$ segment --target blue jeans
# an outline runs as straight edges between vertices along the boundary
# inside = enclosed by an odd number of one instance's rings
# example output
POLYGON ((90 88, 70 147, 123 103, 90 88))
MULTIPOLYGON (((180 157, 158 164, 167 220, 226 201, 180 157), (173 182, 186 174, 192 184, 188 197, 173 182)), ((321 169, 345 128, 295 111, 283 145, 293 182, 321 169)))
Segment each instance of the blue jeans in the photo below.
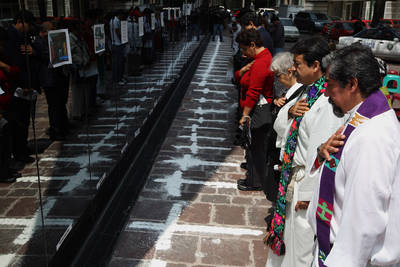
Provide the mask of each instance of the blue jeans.
POLYGON ((282 52, 283 52, 283 48, 274 48, 275 55, 276 54, 282 52))
POLYGON ((215 36, 218 30, 219 33, 221 43, 223 40, 223 38, 222 34, 223 28, 222 24, 214 24, 213 27, 213 33, 212 40, 215 41, 215 36))

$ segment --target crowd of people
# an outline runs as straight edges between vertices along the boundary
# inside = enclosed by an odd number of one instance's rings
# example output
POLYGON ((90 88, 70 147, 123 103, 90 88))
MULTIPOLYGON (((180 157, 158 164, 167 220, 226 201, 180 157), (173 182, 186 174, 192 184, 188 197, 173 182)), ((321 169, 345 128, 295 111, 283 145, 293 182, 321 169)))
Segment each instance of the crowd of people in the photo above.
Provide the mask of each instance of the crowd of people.
MULTIPOLYGON (((287 52, 281 52, 279 42, 273 42, 267 25, 263 25, 254 11, 239 15, 232 31, 238 50, 234 57, 235 75, 234 81, 238 90, 238 124, 239 128, 236 142, 246 149, 245 161, 240 166, 247 170, 244 178, 237 181, 238 191, 263 191, 267 199, 274 204, 266 213, 267 231, 264 241, 269 248, 267 267, 284 266, 289 267, 330 266, 400 266, 400 246, 395 242, 400 236, 400 213, 396 207, 400 200, 400 144, 397 140, 400 133, 400 126, 396 116, 383 92, 382 81, 388 70, 384 62, 374 57, 370 48, 356 44, 331 52, 327 40, 317 35, 300 40, 287 52), (279 82, 285 90, 275 90, 273 85, 279 82)), ((273 24, 275 19, 269 19, 268 23, 273 24)))
POLYGON ((25 10, 17 13, 11 25, 0 29, 0 182, 15 182, 21 175, 18 171, 21 165, 34 162, 35 158, 31 156, 34 152, 28 145, 29 122, 34 121, 37 95, 44 93, 48 108, 49 128, 45 131, 54 142, 65 140, 73 127, 96 112, 96 108, 107 99, 117 98, 115 87, 127 84, 126 75, 140 75, 146 65, 151 65, 168 44, 177 42, 184 38, 184 41, 200 40, 200 33, 207 31, 208 17, 202 15, 205 11, 198 8, 185 15, 178 8, 153 10, 149 8, 141 9, 133 6, 130 10, 120 10, 105 14, 99 10, 88 10, 84 19, 72 18, 50 18, 42 20, 34 17, 31 12, 25 10), (72 63, 57 68, 51 65, 48 36, 49 32, 58 29, 68 29, 72 63), (105 35, 105 51, 96 54, 94 42, 94 26, 103 23, 105 35), (122 43, 121 21, 127 21, 128 29, 128 43, 122 43), (139 18, 143 18, 143 35, 139 31, 139 18), (71 90, 71 107, 66 107, 71 90), (108 80, 107 71, 111 72, 111 76, 108 80))

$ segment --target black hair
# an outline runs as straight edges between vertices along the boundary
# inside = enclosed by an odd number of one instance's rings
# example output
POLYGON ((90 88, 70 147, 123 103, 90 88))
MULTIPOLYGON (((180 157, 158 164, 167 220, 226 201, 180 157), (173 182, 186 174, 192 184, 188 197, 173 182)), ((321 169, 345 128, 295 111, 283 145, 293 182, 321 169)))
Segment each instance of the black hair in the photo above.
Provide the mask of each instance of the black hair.
POLYGON ((324 73, 325 69, 322 65, 322 59, 330 53, 328 42, 321 36, 314 36, 299 40, 290 50, 291 53, 297 55, 302 55, 308 66, 312 66, 316 60, 320 63, 321 69, 324 73))
POLYGON ((254 29, 250 29, 248 30, 242 30, 238 35, 236 39, 236 42, 242 45, 249 46, 250 46, 251 42, 254 42, 257 47, 261 47, 263 46, 263 42, 260 35, 258 31, 254 29))
POLYGON ((240 22, 243 26, 247 26, 250 25, 250 22, 254 22, 253 23, 256 27, 260 26, 260 20, 258 16, 255 12, 247 12, 240 18, 240 22))
POLYGON ((23 21, 26 23, 31 24, 33 24, 35 20, 34 16, 33 15, 30 11, 25 10, 21 10, 15 14, 14 19, 14 24, 17 24, 18 20, 23 21))
POLYGON ((381 79, 378 62, 374 56, 370 48, 358 43, 355 43, 351 45, 335 51, 330 55, 324 59, 324 64, 326 68, 329 68, 329 78, 336 80, 343 88, 349 83, 352 78, 356 78, 358 82, 358 86, 363 97, 368 97, 373 92, 379 89, 381 85, 381 79))

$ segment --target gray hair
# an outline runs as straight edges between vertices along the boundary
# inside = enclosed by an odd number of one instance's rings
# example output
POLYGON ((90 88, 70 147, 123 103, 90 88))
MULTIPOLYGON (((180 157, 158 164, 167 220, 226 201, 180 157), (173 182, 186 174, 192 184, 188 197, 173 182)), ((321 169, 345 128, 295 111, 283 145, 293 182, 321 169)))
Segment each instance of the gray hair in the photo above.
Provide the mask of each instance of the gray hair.
POLYGON ((270 68, 273 72, 278 73, 287 73, 289 68, 290 68, 293 66, 294 62, 293 58, 293 54, 289 52, 282 52, 277 54, 273 57, 272 62, 270 68))
POLYGON ((352 78, 357 78, 361 94, 365 97, 369 96, 373 92, 379 89, 381 85, 381 77, 379 71, 379 65, 372 52, 371 49, 358 43, 354 43, 354 44, 335 51, 323 58, 322 62, 324 68, 329 69, 329 78, 333 79, 339 82, 340 86, 343 88, 349 83, 352 78))

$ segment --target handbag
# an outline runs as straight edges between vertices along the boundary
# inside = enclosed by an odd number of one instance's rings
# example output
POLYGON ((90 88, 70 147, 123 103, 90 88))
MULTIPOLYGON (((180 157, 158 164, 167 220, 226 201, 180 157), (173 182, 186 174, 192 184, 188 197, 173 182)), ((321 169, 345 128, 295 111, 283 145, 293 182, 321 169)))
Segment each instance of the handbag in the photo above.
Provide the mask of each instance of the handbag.
POLYGON ((267 103, 268 104, 257 105, 255 106, 250 115, 251 119, 250 128, 253 129, 257 129, 267 124, 271 124, 272 123, 271 104, 267 103))

